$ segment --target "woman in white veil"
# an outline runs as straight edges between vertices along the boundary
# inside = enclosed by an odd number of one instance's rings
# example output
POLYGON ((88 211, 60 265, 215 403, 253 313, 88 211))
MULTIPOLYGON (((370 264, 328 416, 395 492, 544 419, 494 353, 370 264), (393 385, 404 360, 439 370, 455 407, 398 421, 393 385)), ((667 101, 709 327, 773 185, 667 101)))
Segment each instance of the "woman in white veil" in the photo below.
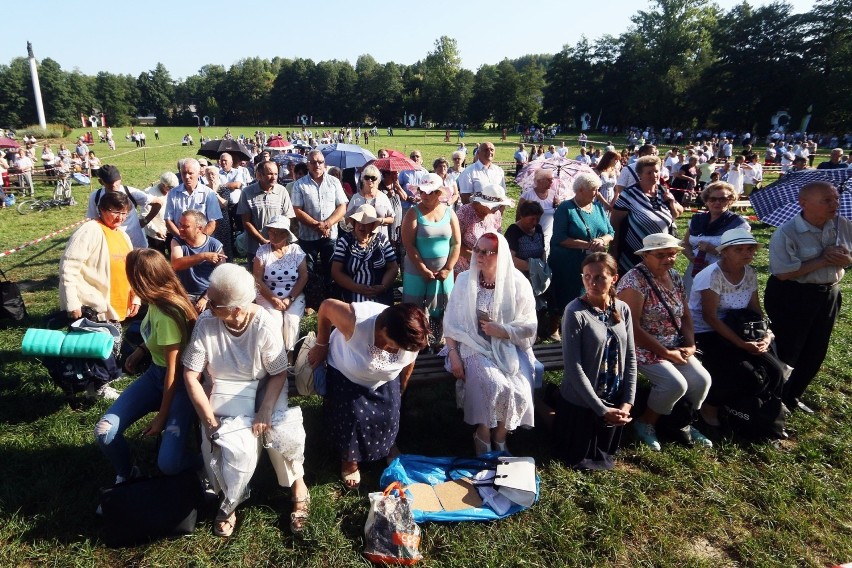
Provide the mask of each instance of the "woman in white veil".
POLYGON ((499 233, 487 233, 479 238, 473 250, 473 262, 470 270, 460 274, 449 299, 444 319, 446 346, 442 353, 447 357, 446 367, 456 377, 459 406, 463 408, 465 422, 476 426, 474 444, 477 455, 494 450, 506 451, 506 434, 520 426, 530 427, 534 425, 532 388, 534 379, 534 358, 532 347, 537 329, 534 294, 528 280, 513 266, 507 241, 499 233))

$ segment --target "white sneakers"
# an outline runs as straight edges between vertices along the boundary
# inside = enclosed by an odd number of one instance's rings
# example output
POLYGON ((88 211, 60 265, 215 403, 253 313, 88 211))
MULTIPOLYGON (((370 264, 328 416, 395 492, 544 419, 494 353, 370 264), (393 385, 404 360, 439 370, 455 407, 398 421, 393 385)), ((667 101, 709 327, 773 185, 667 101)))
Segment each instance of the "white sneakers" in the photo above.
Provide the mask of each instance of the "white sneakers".
POLYGON ((118 399, 121 393, 114 388, 106 384, 96 389, 92 383, 88 383, 86 390, 86 397, 92 399, 98 398, 108 400, 114 400, 118 399))

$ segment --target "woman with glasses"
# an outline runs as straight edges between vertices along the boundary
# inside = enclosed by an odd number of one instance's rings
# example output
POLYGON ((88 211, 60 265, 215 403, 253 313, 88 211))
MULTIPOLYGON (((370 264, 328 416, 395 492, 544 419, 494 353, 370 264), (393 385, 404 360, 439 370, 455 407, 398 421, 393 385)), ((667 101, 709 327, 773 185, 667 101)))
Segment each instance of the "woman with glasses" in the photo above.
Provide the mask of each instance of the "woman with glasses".
POLYGON ((352 196, 347 207, 347 217, 363 204, 369 204, 375 209, 378 219, 378 229, 386 238, 390 238, 390 231, 394 226, 395 218, 394 207, 387 195, 379 189, 383 178, 379 170, 374 165, 367 165, 361 173, 359 191, 352 196))
POLYGON ((235 508, 249 496, 248 481, 253 474, 261 447, 266 447, 280 486, 291 488, 292 509, 289 528, 295 533, 303 531, 307 522, 310 495, 304 480, 304 448, 305 434, 300 411, 287 408, 287 358, 280 327, 275 325, 266 310, 255 304, 255 280, 245 268, 235 264, 217 266, 210 278, 208 310, 200 315, 182 358, 186 388, 200 421, 204 441, 201 445, 208 477, 215 491, 223 493, 213 530, 217 536, 230 537, 236 525, 235 508), (209 395, 202 383, 202 372, 212 386, 209 395))
POLYGON ((452 163, 449 167, 447 174, 452 180, 452 181, 456 183, 464 168, 464 164, 463 163, 465 156, 462 152, 458 151, 454 151, 451 155, 451 159, 452 163))
POLYGON ((133 292, 125 272, 126 256, 133 248, 126 232, 119 230, 131 207, 129 197, 123 192, 105 191, 97 206, 98 218, 87 221, 72 234, 60 261, 59 274, 59 306, 73 321, 85 315, 90 319, 104 321, 122 321, 137 314, 141 302, 133 292))
POLYGON ((721 241, 722 234, 728 230, 739 229, 750 231, 750 226, 743 217, 728 210, 737 197, 733 186, 725 182, 716 182, 707 185, 701 193, 701 199, 708 211, 695 214, 690 221, 683 241, 686 246, 682 254, 690 261, 684 274, 684 282, 685 290, 689 293, 695 276, 705 268, 716 262, 720 259, 717 249, 721 241))
POLYGON ((503 235, 489 231, 476 240, 472 250, 474 260, 470 269, 460 274, 449 300, 444 320, 445 347, 440 353, 446 357, 446 367, 456 378, 457 403, 464 411, 464 422, 475 426, 473 440, 476 456, 495 450, 506 451, 507 434, 519 427, 534 426, 533 403, 533 386, 535 361, 532 349, 537 329, 535 298, 529 281, 513 265, 508 243, 503 235))
POLYGON ((656 433, 657 423, 661 416, 671 415, 677 403, 685 397, 686 408, 665 421, 670 435, 688 445, 696 444, 711 448, 713 443, 691 424, 692 412, 700 410, 710 388, 711 378, 709 373, 695 357, 696 350, 693 323, 681 277, 673 268, 678 254, 682 249, 677 238, 666 233, 654 233, 643 238, 643 247, 635 251, 643 260, 623 276, 618 284, 618 298, 629 306, 632 319, 638 369, 652 384, 646 408, 641 416, 633 421, 634 428, 641 441, 657 452, 661 449, 656 433))
POLYGON ((639 182, 626 188, 618 196, 613 206, 610 221, 615 231, 615 237, 611 253, 618 260, 620 273, 624 274, 641 261, 636 252, 642 245, 643 238, 651 234, 664 232, 670 234, 675 234, 675 220, 683 213, 683 208, 660 182, 661 165, 658 156, 645 156, 636 160, 635 169, 639 182))

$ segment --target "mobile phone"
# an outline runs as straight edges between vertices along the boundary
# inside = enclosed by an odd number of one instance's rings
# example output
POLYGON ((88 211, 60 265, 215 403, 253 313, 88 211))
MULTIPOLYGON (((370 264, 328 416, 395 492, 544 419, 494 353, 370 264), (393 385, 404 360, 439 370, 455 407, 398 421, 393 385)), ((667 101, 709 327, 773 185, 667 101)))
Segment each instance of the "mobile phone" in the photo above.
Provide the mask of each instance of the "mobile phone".
POLYGON ((476 312, 478 320, 483 321, 492 321, 492 320, 488 313, 482 310, 478 309, 477 308, 476 312))

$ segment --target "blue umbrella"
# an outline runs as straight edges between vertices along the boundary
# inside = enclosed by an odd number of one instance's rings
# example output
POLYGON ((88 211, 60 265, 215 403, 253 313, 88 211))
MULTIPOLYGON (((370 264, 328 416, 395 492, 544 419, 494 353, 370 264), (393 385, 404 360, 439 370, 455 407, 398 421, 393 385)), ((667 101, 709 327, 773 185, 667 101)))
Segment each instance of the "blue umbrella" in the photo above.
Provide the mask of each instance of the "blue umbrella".
POLYGON ((801 212, 798 202, 799 192, 804 185, 816 181, 827 181, 837 187, 841 198, 840 202, 839 215, 852 220, 852 174, 852 170, 845 169, 821 170, 817 169, 794 172, 789 172, 770 185, 759 191, 753 193, 750 197, 750 201, 759 219, 765 223, 778 227, 801 212))
POLYGON ((353 144, 335 143, 319 147, 325 158, 327 166, 336 166, 342 169, 362 167, 368 162, 377 158, 370 151, 353 144))

